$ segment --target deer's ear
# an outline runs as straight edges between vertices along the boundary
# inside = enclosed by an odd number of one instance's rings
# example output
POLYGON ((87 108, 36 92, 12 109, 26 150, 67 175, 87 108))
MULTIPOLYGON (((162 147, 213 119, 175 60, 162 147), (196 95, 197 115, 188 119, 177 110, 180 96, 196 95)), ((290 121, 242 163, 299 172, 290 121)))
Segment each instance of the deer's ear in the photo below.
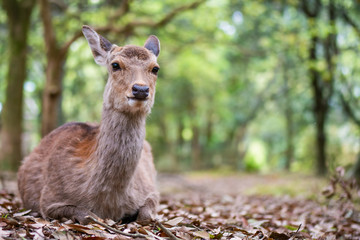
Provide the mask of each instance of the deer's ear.
POLYGON ((86 38, 91 49, 96 63, 100 65, 106 65, 106 61, 107 53, 111 49, 112 45, 109 41, 100 35, 91 28, 85 25, 82 27, 82 31, 85 37, 86 38))
POLYGON ((160 52, 160 42, 158 38, 154 35, 150 35, 152 36, 149 36, 144 45, 145 48, 149 50, 150 50, 157 58, 160 52))

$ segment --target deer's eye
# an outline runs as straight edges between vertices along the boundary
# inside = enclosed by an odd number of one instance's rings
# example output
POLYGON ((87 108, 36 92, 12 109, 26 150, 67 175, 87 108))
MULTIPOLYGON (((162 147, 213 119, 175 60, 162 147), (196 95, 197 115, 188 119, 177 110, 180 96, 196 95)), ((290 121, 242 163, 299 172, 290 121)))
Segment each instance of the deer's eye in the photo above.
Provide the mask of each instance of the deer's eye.
POLYGON ((152 69, 152 73, 156 75, 158 73, 159 69, 159 67, 155 67, 152 69))
POLYGON ((111 66, 112 64, 113 71, 121 70, 121 68, 119 64, 117 63, 112 63, 111 66))

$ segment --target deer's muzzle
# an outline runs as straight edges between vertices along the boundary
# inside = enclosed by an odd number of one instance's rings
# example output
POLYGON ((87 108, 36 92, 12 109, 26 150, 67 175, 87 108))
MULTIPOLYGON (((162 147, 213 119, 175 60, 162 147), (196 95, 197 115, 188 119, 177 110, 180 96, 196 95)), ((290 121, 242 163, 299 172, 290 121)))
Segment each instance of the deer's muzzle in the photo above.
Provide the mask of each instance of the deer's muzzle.
POLYGON ((140 100, 145 100, 149 95, 149 87, 147 86, 143 86, 136 84, 134 86, 133 84, 132 90, 132 94, 133 94, 135 99, 140 100))

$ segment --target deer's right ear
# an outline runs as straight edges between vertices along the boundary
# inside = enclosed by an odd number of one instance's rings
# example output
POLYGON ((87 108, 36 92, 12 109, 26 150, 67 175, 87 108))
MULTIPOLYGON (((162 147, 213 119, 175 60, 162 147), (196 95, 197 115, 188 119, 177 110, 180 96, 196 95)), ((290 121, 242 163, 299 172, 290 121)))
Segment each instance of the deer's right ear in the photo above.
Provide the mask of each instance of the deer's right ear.
POLYGON ((144 45, 144 47, 151 51, 157 58, 160 52, 160 42, 158 38, 154 35, 150 35, 152 36, 149 36, 144 45))
POLYGON ((82 31, 85 37, 86 38, 91 49, 96 63, 100 65, 106 65, 107 52, 111 49, 112 45, 109 41, 100 35, 87 25, 82 26, 82 31))

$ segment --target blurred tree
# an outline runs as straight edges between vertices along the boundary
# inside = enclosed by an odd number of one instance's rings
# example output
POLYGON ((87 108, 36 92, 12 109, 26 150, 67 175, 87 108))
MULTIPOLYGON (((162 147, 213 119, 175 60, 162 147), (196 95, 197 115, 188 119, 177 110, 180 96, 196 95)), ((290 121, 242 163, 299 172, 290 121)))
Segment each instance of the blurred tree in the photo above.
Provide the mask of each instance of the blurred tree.
MULTIPOLYGON (((345 113, 356 125, 360 131, 360 116, 358 113, 358 109, 360 109, 360 107, 356 98, 353 93, 353 86, 347 84, 346 89, 346 94, 339 92, 342 106, 345 113)), ((359 150, 357 158, 350 172, 350 175, 360 180, 360 152, 359 150)))
POLYGON ((325 124, 325 120, 328 107, 327 103, 327 99, 324 99, 321 84, 322 84, 321 75, 316 65, 319 58, 318 55, 319 49, 318 51, 319 41, 318 32, 316 31, 316 27, 317 17, 319 16, 321 8, 321 0, 316 0, 314 5, 310 0, 302 1, 302 9, 308 19, 309 30, 311 41, 310 39, 309 52, 309 74, 310 80, 312 84, 314 104, 313 107, 313 111, 316 123, 317 139, 316 137, 317 166, 317 170, 318 174, 326 174, 326 143, 325 124))
POLYGON ((330 0, 327 6, 324 5, 321 0, 312 1, 308 0, 301 3, 302 10, 308 19, 309 34, 311 39, 308 51, 309 61, 308 61, 310 80, 312 85, 313 95, 313 112, 316 124, 316 148, 317 152, 316 159, 316 167, 318 175, 325 175, 327 171, 326 142, 327 144, 326 129, 326 124, 329 111, 329 104, 333 94, 333 92, 335 77, 336 57, 338 53, 336 38, 337 34, 336 25, 336 10, 334 1, 330 0), (324 39, 320 39, 317 28, 319 24, 321 11, 323 8, 327 10, 329 30, 324 39), (321 44, 323 49, 325 62, 326 60, 327 69, 319 69, 319 63, 320 65, 322 56, 319 55, 321 44))
POLYGON ((294 116, 292 104, 292 90, 290 86, 289 71, 288 61, 284 61, 282 65, 283 65, 283 86, 284 98, 285 102, 284 113, 286 121, 286 140, 285 161, 285 168, 288 172, 291 168, 291 165, 294 160, 294 125, 294 116))
MULTIPOLYGON (((161 67, 154 110, 148 121, 147 136, 152 145, 159 168, 168 170, 199 169, 224 166, 233 169, 272 170, 276 168, 294 171, 311 171, 315 168, 324 170, 324 165, 331 171, 337 163, 350 164, 357 152, 354 146, 357 138, 356 123, 341 115, 341 103, 333 92, 344 88, 338 80, 342 74, 353 90, 341 91, 346 102, 357 117, 356 109, 359 93, 358 83, 359 25, 358 12, 360 8, 356 0, 307 0, 302 2, 294 1, 235 0, 221 1, 211 0, 204 1, 186 0, 178 8, 176 0, 154 1, 115 1, 111 0, 99 1, 90 0, 80 1, 61 0, 53 1, 39 0, 40 21, 34 18, 29 35, 30 47, 28 62, 32 66, 24 86, 26 101, 24 116, 26 120, 24 139, 27 149, 32 149, 39 138, 36 131, 41 113, 41 96, 43 92, 44 127, 50 130, 65 121, 98 121, 100 116, 101 98, 106 72, 94 67, 94 63, 85 41, 81 40, 81 24, 88 24, 116 43, 141 45, 146 35, 155 34, 160 38, 163 50, 159 59, 161 67), (325 136, 324 151, 318 151, 318 143, 314 145, 311 141, 321 138, 325 136), (319 6, 317 16, 312 18, 304 13, 303 4, 307 5, 312 15, 319 6), (46 87, 42 86, 43 66, 46 66, 46 87), (327 158, 323 162, 317 161, 316 153, 327 158), (195 11, 183 11, 199 6, 195 11), (46 49, 46 64, 44 54, 46 49)), ((6 12, 0 9, 0 32, 0 40, 4 41, 7 29, 4 24, 6 12)), ((0 53, 11 54, 6 45, 1 44, 0 53)), ((0 78, 0 92, 4 92, 5 79, 0 78)), ((0 76, 4 75, 4 64, 0 64, 0 76)), ((0 101, 3 106, 4 95, 0 95, 0 101)))
MULTIPOLYGON (((359 85, 358 76, 358 65, 355 61, 353 67, 348 63, 346 67, 353 70, 345 76, 346 71, 342 71, 340 75, 341 77, 341 86, 338 92, 343 111, 346 115, 357 127, 360 132, 360 118, 359 111, 360 107, 359 102, 359 96, 358 91, 359 85)), ((350 11, 344 7, 339 9, 339 14, 342 18, 346 24, 347 24, 351 27, 358 37, 359 40, 360 36, 360 26, 350 14, 350 11)), ((355 162, 350 170, 350 176, 354 177, 360 181, 360 150, 358 150, 357 158, 356 158, 355 162)), ((354 1, 356 5, 351 10, 353 10, 355 15, 359 13, 360 9, 359 4, 354 1)), ((358 57, 358 49, 348 49, 353 53, 358 57)))
POLYGON ((229 23, 222 26, 230 32, 232 27, 236 30, 227 51, 227 60, 233 64, 227 72, 225 86, 228 93, 228 107, 233 115, 229 122, 227 130, 227 136, 224 145, 228 147, 226 152, 230 165, 239 168, 245 167, 242 162, 246 156, 249 144, 246 140, 249 134, 249 129, 261 112, 265 110, 266 105, 273 101, 274 96, 277 94, 279 85, 279 75, 280 65, 277 58, 279 47, 277 43, 277 31, 280 25, 279 18, 279 3, 252 1, 232 1, 229 6, 231 15, 230 15, 229 23))
POLYGON ((19 1, 9 0, 2 0, 2 4, 7 16, 9 55, 8 70, 6 82, 6 94, 1 115, 2 119, 0 156, 0 160, 2 165, 2 169, 7 169, 16 170, 20 163, 22 156, 22 141, 21 137, 22 131, 23 101, 23 87, 26 77, 26 71, 28 40, 28 34, 30 23, 30 18, 35 4, 35 0, 23 0, 19 1))
POLYGON ((63 69, 65 62, 67 51, 70 46, 71 42, 67 42, 64 46, 59 46, 56 39, 55 30, 52 24, 50 4, 48 0, 39 0, 40 8, 40 12, 43 25, 44 29, 44 38, 46 49, 47 64, 46 69, 46 80, 44 89, 43 93, 42 108, 42 118, 41 133, 43 137, 52 130, 58 126, 59 114, 60 99, 61 91, 61 84, 63 73, 63 69))

